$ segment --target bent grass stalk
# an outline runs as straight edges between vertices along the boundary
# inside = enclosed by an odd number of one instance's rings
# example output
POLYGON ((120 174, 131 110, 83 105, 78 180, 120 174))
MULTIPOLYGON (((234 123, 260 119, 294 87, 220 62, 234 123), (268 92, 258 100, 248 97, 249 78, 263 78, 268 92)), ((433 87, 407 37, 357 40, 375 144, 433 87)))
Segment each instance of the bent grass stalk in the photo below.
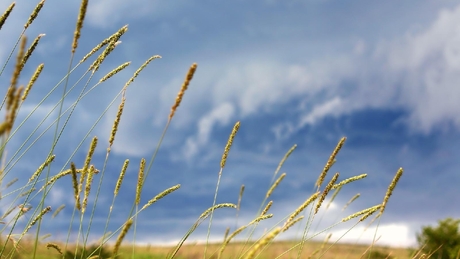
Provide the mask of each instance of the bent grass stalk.
MULTIPOLYGON (((227 160, 228 154, 233 143, 233 141, 240 127, 240 123, 239 121, 235 123, 235 124, 224 149, 220 164, 220 169, 216 186, 216 189, 214 195, 213 205, 213 208, 216 203, 218 191, 221 179, 223 169, 224 169, 227 160)), ((211 224, 212 226, 213 212, 214 212, 212 209, 210 219, 207 232, 205 249, 204 253, 204 257, 206 257, 207 248, 210 234, 211 224)))
MULTIPOLYGON (((268 195, 268 193, 270 189, 273 185, 275 181, 275 178, 282 167, 286 161, 297 147, 295 143, 285 154, 281 160, 280 161, 274 173, 270 182, 269 189, 267 192, 268 195)), ((248 236, 245 243, 240 252, 241 253, 244 249, 247 244, 247 242, 251 239, 253 234, 255 230, 254 226, 249 232, 248 236)), ((267 195, 266 195, 261 204, 258 210, 256 215, 260 215, 268 198, 267 199, 267 195)))
POLYGON ((222 244, 217 257, 218 259, 221 258, 222 255, 225 249, 228 244, 233 238, 244 230, 248 227, 259 222, 263 220, 268 219, 273 217, 273 214, 270 214, 266 215, 262 215, 258 217, 246 225, 243 226, 234 231, 234 232, 227 237, 224 238, 224 240, 223 244, 222 244))
POLYGON ((178 243, 173 250, 167 257, 167 259, 169 259, 174 258, 177 253, 182 246, 185 241, 194 231, 213 211, 222 208, 232 208, 236 209, 238 207, 234 204, 230 203, 221 203, 223 204, 218 204, 211 207, 206 210, 199 216, 197 220, 178 243))
POLYGON ((245 184, 241 185, 239 194, 238 199, 236 212, 235 229, 238 225, 238 219, 241 206, 241 203, 245 188, 245 184))

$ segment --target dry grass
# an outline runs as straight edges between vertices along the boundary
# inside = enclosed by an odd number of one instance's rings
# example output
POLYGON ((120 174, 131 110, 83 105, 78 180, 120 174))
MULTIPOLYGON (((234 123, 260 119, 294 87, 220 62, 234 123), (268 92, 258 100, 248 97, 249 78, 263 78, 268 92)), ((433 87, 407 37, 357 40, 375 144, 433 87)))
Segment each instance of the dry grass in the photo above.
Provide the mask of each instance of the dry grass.
MULTIPOLYGON (((70 157, 62 157, 54 152, 57 144, 66 141, 62 134, 72 119, 77 105, 98 86, 108 80, 115 84, 114 78, 132 62, 124 62, 94 82, 94 78, 108 56, 117 51, 120 39, 129 29, 124 26, 96 46, 73 67, 73 61, 77 51, 87 10, 91 8, 91 4, 86 0, 81 1, 71 45, 68 71, 48 93, 41 93, 43 98, 23 121, 17 124, 16 120, 22 104, 33 90, 32 86, 39 80, 45 63, 38 65, 26 87, 18 86, 23 72, 44 34, 38 35, 26 51, 27 29, 33 22, 37 24, 39 12, 46 7, 43 0, 38 3, 30 16, 26 17, 24 27, 1 71, 0 76, 9 63, 10 57, 17 51, 16 62, 13 66, 11 79, 1 106, 5 113, 5 119, 0 125, 0 157, 3 162, 0 171, 0 183, 9 174, 20 159, 43 135, 39 136, 28 148, 24 147, 44 122, 50 117, 55 119, 44 132, 53 132, 49 151, 41 151, 45 156, 41 165, 28 177, 24 186, 5 195, 11 197, 12 204, 4 204, 6 213, 1 217, 3 225, 0 232, 0 258, 59 258, 66 253, 72 253, 74 258, 99 258, 103 250, 84 254, 89 247, 109 248, 114 258, 252 258, 275 258, 277 254, 287 258, 341 258, 345 253, 350 258, 361 258, 369 246, 320 243, 312 242, 310 237, 318 233, 309 229, 319 210, 328 210, 322 204, 334 188, 333 200, 341 188, 352 182, 367 176, 360 175, 343 180, 337 184, 339 173, 335 174, 325 187, 322 186, 346 139, 342 137, 327 161, 314 186, 317 190, 303 203, 259 236, 253 236, 260 221, 272 218, 274 214, 267 214, 274 201, 267 201, 288 174, 277 175, 285 162, 298 146, 293 145, 279 163, 265 196, 253 220, 241 224, 233 230, 228 227, 222 244, 210 244, 209 239, 214 211, 220 209, 236 209, 237 220, 245 187, 241 187, 237 204, 229 203, 216 204, 220 181, 231 148, 241 124, 236 122, 223 149, 220 165, 216 165, 218 176, 213 202, 198 218, 175 247, 144 247, 136 244, 135 239, 137 217, 159 200, 179 190, 181 185, 177 184, 162 191, 142 205, 141 197, 145 181, 170 124, 197 70, 197 64, 193 63, 188 70, 175 100, 171 100, 172 106, 162 134, 150 160, 141 159, 137 179, 135 198, 128 216, 118 228, 109 229, 112 213, 117 207, 116 197, 124 194, 121 187, 130 159, 125 160, 116 185, 111 187, 114 191, 104 230, 101 240, 93 244, 88 241, 96 208, 101 205, 98 201, 108 163, 112 162, 110 155, 111 148, 116 140, 116 132, 122 120, 125 102, 135 101, 126 97, 127 88, 152 61, 162 56, 154 55, 147 59, 122 86, 120 91, 109 90, 113 98, 96 122, 90 127, 77 146, 71 148, 75 150, 70 157), (49 194, 56 182, 67 177, 69 190, 68 197, 74 201, 67 231, 65 238, 43 242, 46 237, 40 237, 42 224, 50 221, 49 194), (88 146, 89 135, 119 97, 119 106, 107 139, 105 161, 92 161, 98 145, 98 137, 94 136, 88 146), (18 150, 8 150, 9 142, 37 110, 52 100, 54 96, 53 108, 34 129, 30 129, 30 136, 18 150), (209 219, 206 245, 187 244, 188 238, 200 225, 209 219), (276 242, 278 235, 289 230, 295 224, 302 226, 302 233, 296 242, 276 242), (75 69, 92 58, 89 67, 73 85, 69 77, 76 78, 75 69), (89 147, 84 161, 75 162, 75 154, 85 147, 89 147), (133 243, 128 246, 122 244, 129 230, 134 232, 133 243), (61 169, 57 169, 52 161, 66 161, 61 169), (82 90, 77 96, 68 94, 77 87, 82 90), (235 242, 235 237, 244 235, 243 241, 235 242), (118 236, 114 244, 107 241, 118 236), (28 204, 32 202, 39 205, 34 208, 28 204), (98 57, 91 57, 102 49, 98 57), (63 91, 61 95, 56 92, 58 88, 63 91), (99 174, 97 183, 94 174, 99 174), (83 84, 82 78, 88 78, 83 84), (90 194, 96 196, 93 201, 90 194), (42 186, 37 192, 37 185, 42 186), (22 223, 24 217, 27 223, 22 223)), ((381 204, 361 211, 342 220, 347 221, 360 216, 358 223, 379 210, 381 215, 403 171, 400 169, 393 179, 381 204)), ((375 247, 370 250, 390 252, 399 258, 408 258, 406 250, 375 247)), ((13 2, 0 17, 0 30, 14 10, 13 2)), ((53 219, 64 206, 53 214, 53 219)), ((5 184, 6 188, 10 188, 12 184, 5 184)), ((124 211, 128 208, 117 208, 124 211)))

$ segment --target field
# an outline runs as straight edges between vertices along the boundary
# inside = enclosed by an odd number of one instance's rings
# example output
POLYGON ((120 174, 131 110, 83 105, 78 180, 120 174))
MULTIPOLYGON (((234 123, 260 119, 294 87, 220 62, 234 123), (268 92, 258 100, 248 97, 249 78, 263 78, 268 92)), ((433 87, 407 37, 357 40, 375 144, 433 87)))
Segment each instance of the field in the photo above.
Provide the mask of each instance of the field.
MULTIPOLYGON (((290 252, 284 253, 292 248, 296 243, 287 241, 280 241, 274 242, 263 251, 257 258, 263 259, 280 258, 322 258, 326 259, 349 258, 368 258, 369 252, 369 246, 352 244, 329 244, 325 245, 318 242, 307 242, 301 257, 298 257, 298 250, 294 249, 290 252), (284 255, 279 257, 273 255, 284 255), (328 249, 327 253, 324 249, 328 249)), ((166 258, 173 248, 164 246, 136 246, 136 259, 159 259, 166 258)), ((402 248, 396 248, 375 246, 373 249, 373 258, 386 258, 386 256, 392 256, 388 258, 408 259, 413 258, 414 250, 402 248)), ((203 258, 204 245, 196 244, 187 244, 182 247, 176 258, 181 259, 194 259, 203 258)), ((236 242, 229 245, 222 259, 233 258, 240 258, 243 245, 247 249, 251 246, 236 242)), ((58 258, 55 250, 43 248, 46 246, 42 246, 39 250, 36 258, 40 259, 51 258, 58 258)), ((125 244, 120 249, 120 259, 131 258, 132 249, 131 245, 125 244)), ((32 255, 33 246, 25 244, 21 249, 23 258, 30 258, 32 255)), ((215 258, 215 252, 221 247, 220 244, 210 244, 208 248, 208 256, 205 258, 215 258)))

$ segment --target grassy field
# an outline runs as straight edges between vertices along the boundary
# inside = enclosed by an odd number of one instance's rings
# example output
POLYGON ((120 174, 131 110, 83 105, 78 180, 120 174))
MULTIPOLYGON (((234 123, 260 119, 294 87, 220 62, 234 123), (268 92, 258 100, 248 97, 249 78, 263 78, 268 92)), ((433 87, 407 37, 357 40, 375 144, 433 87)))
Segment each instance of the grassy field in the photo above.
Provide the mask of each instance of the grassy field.
MULTIPOLYGON (((10 81, 2 79, 2 83, 9 86, 0 109, 5 113, 5 119, 0 125, 1 144, 0 157, 3 162, 0 170, 2 190, 8 190, 12 184, 3 182, 16 168, 17 163, 28 163, 20 160, 35 144, 28 139, 16 139, 18 130, 30 131, 30 137, 37 137, 36 130, 51 116, 54 120, 44 132, 51 134, 49 150, 36 152, 41 155, 47 154, 41 165, 37 165, 36 170, 18 180, 23 186, 3 195, 2 204, 0 258, 134 258, 138 259, 160 258, 273 258, 289 250, 282 258, 385 258, 391 253, 392 258, 410 258, 408 250, 377 247, 372 248, 375 254, 366 253, 368 246, 351 245, 312 243, 303 236, 300 242, 304 245, 300 254, 298 245, 291 242, 276 242, 276 237, 302 221, 307 231, 319 210, 327 210, 325 202, 332 202, 343 186, 366 177, 365 173, 346 179, 339 179, 339 173, 328 174, 346 140, 342 137, 328 159, 314 186, 315 191, 283 220, 261 236, 252 236, 253 244, 245 246, 232 240, 238 240, 238 234, 255 226, 261 221, 272 218, 270 197, 287 174, 279 174, 281 167, 295 149, 295 144, 281 160, 273 175, 273 180, 253 220, 227 234, 223 244, 187 244, 189 236, 201 225, 207 229, 209 237, 214 211, 225 208, 239 210, 240 203, 217 203, 216 199, 222 175, 234 140, 240 127, 240 122, 236 122, 230 132, 227 144, 223 147, 217 183, 212 204, 202 213, 177 245, 173 247, 142 247, 135 244, 123 243, 128 232, 135 230, 137 216, 161 199, 180 189, 180 184, 171 186, 142 205, 140 197, 143 192, 144 183, 174 115, 180 111, 179 106, 198 66, 194 62, 188 69, 184 67, 185 77, 175 100, 171 100, 171 109, 158 145, 149 159, 142 158, 138 168, 135 199, 129 208, 118 208, 116 198, 123 194, 120 190, 129 162, 128 157, 120 171, 117 183, 109 188, 114 191, 103 233, 94 233, 104 237, 95 247, 104 247, 104 251, 92 253, 93 245, 87 240, 92 231, 91 225, 97 206, 101 206, 97 200, 106 170, 106 165, 111 162, 111 147, 115 141, 119 124, 123 122, 124 103, 131 101, 126 94, 128 87, 152 61, 161 57, 157 55, 149 57, 135 72, 130 79, 119 84, 124 86, 118 91, 111 88, 108 92, 113 95, 113 100, 100 115, 104 117, 108 109, 118 100, 119 106, 108 138, 103 140, 92 134, 92 130, 100 121, 96 121, 84 135, 71 137, 81 142, 71 147, 61 135, 72 120, 76 106, 94 89, 130 65, 130 61, 123 63, 105 75, 96 73, 107 57, 115 51, 128 27, 124 26, 105 39, 86 55, 79 57, 75 55, 88 6, 88 1, 82 0, 79 12, 75 13, 77 20, 75 28, 70 31, 74 36, 70 51, 68 70, 49 92, 42 93, 43 99, 30 111, 29 116, 44 106, 53 107, 36 126, 24 126, 30 117, 26 115, 24 121, 15 121, 34 84, 39 78, 44 65, 40 63, 25 86, 19 84, 20 78, 24 77, 23 70, 43 35, 38 35, 29 46, 26 34, 27 28, 38 19, 41 9, 47 7, 44 1, 39 1, 28 17, 23 17, 25 24, 17 41, 10 53, 17 58, 4 60, 4 68, 11 64, 12 75, 10 81), (56 182, 65 177, 67 179, 72 217, 68 218, 70 225, 60 232, 67 232, 67 239, 42 241, 42 225, 53 223, 50 213, 59 213, 59 209, 48 205, 50 191, 56 182), (63 142, 66 147, 75 151, 72 156, 58 159, 65 162, 60 170, 52 162, 60 155, 55 146, 63 142), (124 223, 114 229, 107 228, 115 210, 130 212, 124 223), (103 144, 106 155, 103 161, 93 159, 95 149, 103 144), (75 162, 74 154, 83 149, 88 151, 84 161, 75 162), (13 138, 16 143, 25 143, 16 150, 8 149, 13 138), (89 193, 97 193, 94 205, 88 205, 89 193), (89 68, 77 76, 74 68, 85 65, 89 68), (87 78, 86 82, 68 82, 71 74, 75 78, 87 78), (68 95, 77 84, 82 89, 80 94, 68 95), (76 250, 90 252, 81 254, 65 253, 76 250), (110 231, 112 236, 106 237, 110 231)), ((349 215, 336 224, 352 220, 358 224, 368 219, 377 220, 383 214, 388 201, 403 172, 401 167, 396 173, 386 192, 381 194, 381 203, 349 215)), ((10 14, 14 11, 15 3, 11 3, 0 18, 0 28, 4 25, 10 14)), ((243 196, 243 186, 238 198, 243 196)))
MULTIPOLYGON (((324 244, 320 242, 307 242, 302 254, 298 257, 298 249, 291 249, 297 244, 296 242, 282 241, 279 242, 274 242, 259 254, 257 258, 264 259, 283 258, 325 258, 323 259, 368 258, 370 252, 372 255, 370 258, 387 258, 410 259, 414 253, 412 249, 374 246, 371 253, 368 245, 344 244, 324 244)), ((161 259, 166 258, 173 248, 169 246, 152 246, 136 246, 136 259, 161 259)), ((185 244, 175 258, 182 259, 195 259, 204 258, 204 244, 185 244)), ((244 252, 250 248, 251 244, 240 243, 236 242, 229 245, 221 259, 238 258, 244 256, 244 252)), ((38 251, 36 258, 40 259, 51 258, 58 258, 60 257, 55 250, 46 248, 44 243, 38 251)), ((32 258, 33 245, 28 242, 24 242, 20 249, 21 258, 32 258)), ((119 248, 119 259, 131 258, 133 246, 129 244, 125 244, 119 248)), ((216 258, 217 252, 222 244, 210 244, 207 249, 208 251, 206 258, 216 258)), ((74 247, 69 247, 70 251, 74 247)))

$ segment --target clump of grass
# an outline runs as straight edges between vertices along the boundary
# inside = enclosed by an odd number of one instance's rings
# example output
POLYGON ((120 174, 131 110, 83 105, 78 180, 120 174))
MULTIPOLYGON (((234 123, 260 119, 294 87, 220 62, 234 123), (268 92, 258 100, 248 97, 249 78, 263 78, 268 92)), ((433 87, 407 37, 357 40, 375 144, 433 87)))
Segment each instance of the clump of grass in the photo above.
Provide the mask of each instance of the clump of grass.
MULTIPOLYGON (((108 214, 101 240, 95 245, 89 246, 88 238, 91 232, 96 209, 105 205, 98 202, 105 172, 109 170, 107 166, 111 149, 116 140, 116 135, 123 116, 125 104, 130 101, 126 94, 128 88, 152 60, 162 58, 158 55, 151 55, 122 86, 120 90, 83 137, 68 158, 55 151, 56 145, 67 139, 61 137, 73 117, 73 113, 79 103, 98 86, 117 77, 119 73, 131 65, 130 61, 122 63, 103 76, 91 87, 92 81, 107 57, 116 52, 122 36, 128 32, 128 26, 124 26, 103 40, 81 58, 77 65, 73 66, 73 59, 78 56, 78 48, 87 11, 92 7, 88 0, 81 1, 70 50, 69 68, 60 81, 37 103, 36 107, 18 126, 15 123, 22 104, 34 89, 33 88, 43 71, 45 63, 39 63, 25 87, 20 84, 21 77, 34 52, 40 46, 41 38, 46 34, 39 34, 26 50, 27 40, 26 31, 32 23, 36 21, 46 1, 42 0, 36 6, 28 17, 14 47, 0 72, 0 77, 18 47, 16 61, 6 94, 0 107, 5 113, 5 119, 0 124, 0 158, 5 161, 0 169, 0 185, 4 178, 39 139, 53 126, 55 127, 49 153, 44 152, 43 163, 30 175, 26 184, 2 197, 16 195, 1 217, 0 222, 4 224, 0 231, 6 238, 0 246, 0 258, 13 258, 23 253, 21 247, 32 228, 36 229, 35 240, 31 241, 33 250, 26 258, 38 258, 39 247, 46 247, 63 258, 107 258, 105 247, 111 245, 113 258, 121 256, 120 248, 129 231, 133 229, 134 234, 133 243, 134 247, 138 216, 159 201, 179 190, 181 185, 177 184, 162 191, 140 207, 143 189, 158 151, 172 121, 196 73, 197 64, 193 63, 189 68, 175 100, 171 100, 172 106, 156 148, 148 162, 145 158, 141 159, 137 176, 135 197, 129 215, 120 227, 109 232, 109 225, 114 208, 118 205, 115 201, 118 196, 127 194, 121 188, 128 169, 129 159, 124 160, 118 179, 115 185, 111 205, 107 208, 108 214), (58 180, 64 182, 61 178, 67 179, 68 193, 74 203, 69 221, 67 240, 43 245, 39 237, 42 222, 49 222, 51 208, 48 204, 50 192, 58 180), (105 159, 101 167, 96 165, 101 161, 93 161, 98 143, 98 137, 94 136, 91 141, 83 163, 74 157, 91 135, 93 130, 120 96, 121 98, 108 139, 105 159), (13 155, 8 157, 7 148, 9 142, 44 102, 51 99, 58 87, 64 88, 62 94, 53 108, 42 120, 13 155), (56 115, 53 111, 58 108, 57 115, 51 125, 27 147, 24 147, 48 118, 56 115), (87 69, 73 86, 70 79, 76 72, 76 68, 86 62, 90 63, 87 69), (86 75, 90 75, 77 98, 72 99, 70 93, 86 75), (65 161, 60 169, 55 168, 56 161, 65 161), (9 243, 14 243, 13 250, 7 247, 9 243), (65 103, 72 103, 65 111, 64 107, 65 103), (73 229, 76 218, 78 229, 73 229), (117 235, 113 243, 108 242, 117 235), (95 175, 99 174, 99 184, 95 175), (42 187, 36 191, 37 184, 42 187), (72 240, 73 232, 77 238, 72 240), (92 56, 101 51, 97 57, 92 56)), ((365 178, 368 174, 362 174, 338 182, 339 173, 335 174, 325 187, 320 191, 329 171, 333 166, 346 138, 341 138, 320 173, 314 186, 316 190, 302 203, 280 221, 269 228, 261 235, 253 239, 253 235, 259 224, 273 220, 277 211, 272 214, 267 212, 273 207, 274 201, 266 202, 279 187, 282 181, 289 176, 287 172, 277 175, 287 160, 293 153, 298 145, 293 145, 283 157, 275 170, 268 189, 254 218, 244 225, 239 226, 238 222, 245 185, 241 186, 236 205, 231 202, 216 204, 223 172, 240 126, 239 120, 234 125, 223 151, 219 166, 219 172, 213 202, 210 207, 203 212, 167 256, 167 258, 175 258, 189 237, 205 220, 209 219, 204 255, 206 259, 214 212, 224 208, 236 208, 236 221, 234 229, 226 228, 224 240, 212 255, 222 259, 232 241, 247 231, 247 236, 238 255, 239 258, 255 258, 282 233, 288 231, 295 224, 304 225, 304 231, 297 243, 279 256, 298 248, 298 259, 302 254, 305 242, 341 223, 360 217, 357 224, 378 211, 377 218, 381 216, 403 172, 402 168, 398 170, 385 195, 381 204, 360 211, 352 214, 326 229, 310 234, 310 226, 331 191, 335 190, 326 207, 327 210, 342 188, 355 181, 365 178), (306 209, 310 206, 310 212, 306 209)), ((0 30, 4 25, 16 6, 13 1, 0 17, 0 30)), ((322 247, 309 256, 327 252, 330 234, 322 247)), ((65 206, 65 204, 55 210, 51 218, 55 218, 65 206)), ((360 195, 358 194, 345 205, 343 210, 360 195)), ((6 190, 13 186, 13 182, 5 185, 6 190)), ((136 258, 136 250, 132 248, 132 257, 136 258)))

